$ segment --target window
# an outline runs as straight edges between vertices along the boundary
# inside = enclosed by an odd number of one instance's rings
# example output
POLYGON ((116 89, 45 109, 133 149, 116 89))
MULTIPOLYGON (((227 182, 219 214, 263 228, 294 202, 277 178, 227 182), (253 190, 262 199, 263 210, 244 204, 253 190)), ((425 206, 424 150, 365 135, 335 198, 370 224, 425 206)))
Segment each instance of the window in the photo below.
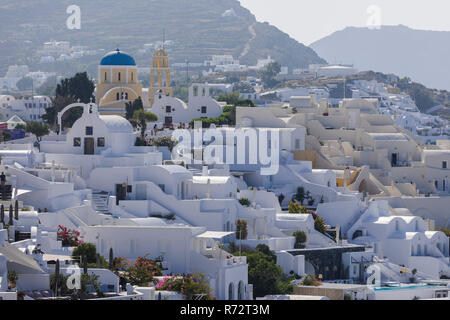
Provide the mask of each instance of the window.
POLYGON ((81 138, 79 137, 75 137, 77 138, 74 138, 73 142, 73 146, 76 147, 81 147, 81 138))
POLYGON ((132 71, 131 76, 131 81, 134 81, 134 74, 132 71))
POLYGON ((118 80, 120 83, 121 79, 121 74, 119 71, 118 76, 118 80))
POLYGON ((295 149, 298 150, 300 149, 300 139, 296 139, 295 142, 295 149))
POLYGON ((202 106, 201 108, 201 112, 202 114, 206 114, 207 112, 207 107, 206 106, 202 106))
POLYGON ((104 81, 107 81, 107 74, 105 71, 104 76, 104 81))
POLYGON ((120 94, 118 93, 116 93, 116 100, 120 100, 120 94))
POLYGON ((125 93, 125 99, 128 100, 128 93, 125 93))
POLYGON ((93 127, 89 126, 86 127, 86 133, 84 134, 89 135, 93 135, 93 127))
POLYGON ((104 137, 100 137, 98 138, 97 139, 97 146, 100 147, 105 147, 105 139, 104 137))
POLYGON ((172 106, 166 106, 166 113, 171 113, 172 108, 170 107, 172 106))
POLYGON ((447 161, 443 161, 442 163, 442 167, 443 169, 447 169, 447 161))
POLYGON ((132 186, 131 185, 127 185, 127 193, 132 193, 132 186))

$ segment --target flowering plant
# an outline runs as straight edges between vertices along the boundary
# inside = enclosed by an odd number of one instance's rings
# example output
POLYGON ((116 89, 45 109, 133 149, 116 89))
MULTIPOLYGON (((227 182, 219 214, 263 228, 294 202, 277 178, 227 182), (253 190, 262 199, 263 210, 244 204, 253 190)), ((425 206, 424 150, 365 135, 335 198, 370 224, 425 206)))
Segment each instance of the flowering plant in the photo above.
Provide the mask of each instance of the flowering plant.
POLYGON ((84 242, 78 239, 80 238, 80 233, 76 230, 69 229, 66 227, 59 225, 58 226, 57 235, 57 239, 61 241, 63 246, 67 246, 74 247, 78 246, 84 242))
POLYGON ((152 282, 155 276, 162 276, 162 268, 160 264, 154 260, 143 257, 139 257, 134 264, 129 267, 126 271, 127 277, 131 285, 147 286, 151 282, 152 282))
POLYGON ((195 296, 201 300, 213 300, 214 296, 212 295, 212 291, 210 287, 204 274, 200 273, 196 273, 192 274, 173 276, 171 277, 167 276, 162 279, 156 286, 156 290, 170 291, 174 291, 183 294, 187 300, 193 300, 195 296))

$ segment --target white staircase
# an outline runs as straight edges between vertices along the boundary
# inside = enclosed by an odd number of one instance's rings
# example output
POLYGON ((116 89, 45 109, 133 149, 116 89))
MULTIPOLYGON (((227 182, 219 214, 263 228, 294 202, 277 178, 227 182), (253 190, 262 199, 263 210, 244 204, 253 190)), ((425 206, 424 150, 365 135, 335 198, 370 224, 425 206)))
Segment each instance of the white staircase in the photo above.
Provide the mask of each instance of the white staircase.
POLYGON ((109 212, 108 208, 109 200, 109 192, 102 191, 96 190, 92 190, 92 207, 95 211, 104 213, 108 213, 109 212))

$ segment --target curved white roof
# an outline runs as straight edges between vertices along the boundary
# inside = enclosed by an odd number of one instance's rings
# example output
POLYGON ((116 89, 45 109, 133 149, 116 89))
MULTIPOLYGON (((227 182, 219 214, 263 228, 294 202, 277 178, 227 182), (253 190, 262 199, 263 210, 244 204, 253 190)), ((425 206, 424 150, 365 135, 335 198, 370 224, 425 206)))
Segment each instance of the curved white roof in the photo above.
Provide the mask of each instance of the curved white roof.
POLYGON ((166 222, 159 218, 134 218, 130 220, 132 221, 138 225, 141 226, 148 226, 146 227, 153 226, 168 226, 168 224, 166 222))
POLYGON ((132 133, 133 131, 132 125, 131 125, 129 121, 124 118, 120 116, 114 115, 101 115, 100 118, 105 124, 110 132, 115 133, 132 133))
POLYGON ((209 179, 211 184, 225 184, 229 182, 231 178, 226 176, 194 176, 193 178, 193 182, 197 184, 207 184, 209 179))
POLYGON ((366 133, 368 134, 375 140, 387 140, 404 141, 408 141, 408 140, 404 134, 400 133, 366 133))

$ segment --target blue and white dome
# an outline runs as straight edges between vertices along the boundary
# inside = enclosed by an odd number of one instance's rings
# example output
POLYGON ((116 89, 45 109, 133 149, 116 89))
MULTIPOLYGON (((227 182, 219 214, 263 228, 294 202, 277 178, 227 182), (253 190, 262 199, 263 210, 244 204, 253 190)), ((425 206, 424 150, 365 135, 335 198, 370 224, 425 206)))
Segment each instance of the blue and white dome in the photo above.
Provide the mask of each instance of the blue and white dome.
POLYGON ((136 66, 136 63, 133 57, 130 55, 117 49, 116 51, 113 51, 106 54, 102 59, 100 63, 101 66, 136 66))

